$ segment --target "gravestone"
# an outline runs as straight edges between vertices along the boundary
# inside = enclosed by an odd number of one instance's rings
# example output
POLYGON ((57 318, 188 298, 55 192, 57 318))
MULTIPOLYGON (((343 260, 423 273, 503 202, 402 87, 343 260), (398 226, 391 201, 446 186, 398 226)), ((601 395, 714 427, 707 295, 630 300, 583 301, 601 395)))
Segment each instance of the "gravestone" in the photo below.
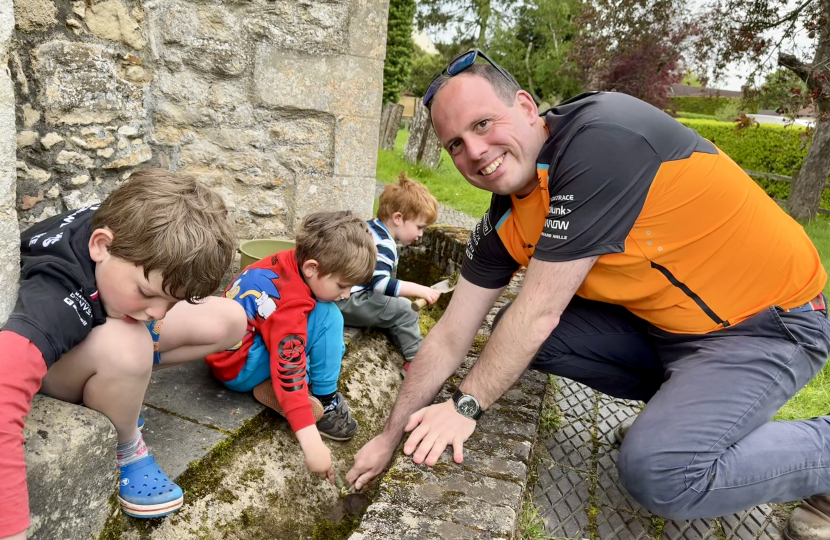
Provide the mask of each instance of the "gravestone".
POLYGON ((432 126, 429 109, 418 100, 415 104, 415 112, 411 129, 404 150, 404 156, 410 163, 418 163, 425 168, 436 169, 440 161, 442 147, 432 126))
POLYGON ((383 105, 379 129, 379 148, 387 150, 394 150, 395 143, 398 130, 404 109, 404 105, 388 102, 383 105))

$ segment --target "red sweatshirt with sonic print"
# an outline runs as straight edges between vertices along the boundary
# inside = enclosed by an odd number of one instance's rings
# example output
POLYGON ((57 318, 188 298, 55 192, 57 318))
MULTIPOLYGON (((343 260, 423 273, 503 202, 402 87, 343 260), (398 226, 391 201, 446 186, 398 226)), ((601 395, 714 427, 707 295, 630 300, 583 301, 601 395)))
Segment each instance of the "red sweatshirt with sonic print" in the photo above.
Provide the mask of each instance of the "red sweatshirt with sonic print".
POLYGON ((248 320, 247 332, 241 341, 231 349, 210 355, 205 359, 214 374, 220 380, 225 382, 234 380, 240 373, 247 360, 249 351, 257 335, 261 336, 270 356, 270 371, 275 394, 293 431, 297 431, 315 423, 309 398, 306 380, 306 348, 308 315, 314 308, 316 303, 309 288, 302 278, 295 257, 295 249, 277 253, 248 266, 226 289, 223 296, 234 299, 244 307, 248 320))

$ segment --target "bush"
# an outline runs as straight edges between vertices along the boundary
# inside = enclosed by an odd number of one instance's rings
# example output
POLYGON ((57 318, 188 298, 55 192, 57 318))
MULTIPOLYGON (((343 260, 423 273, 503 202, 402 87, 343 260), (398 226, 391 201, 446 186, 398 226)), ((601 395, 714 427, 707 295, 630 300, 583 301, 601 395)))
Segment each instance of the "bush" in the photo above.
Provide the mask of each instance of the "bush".
POLYGON ((714 115, 716 120, 723 122, 733 122, 737 120, 742 112, 740 103, 735 100, 730 100, 717 109, 714 115))
POLYGON ((741 105, 742 98, 729 98, 717 96, 676 96, 671 99, 672 105, 677 111, 709 115, 715 115, 716 111, 728 103, 735 102, 746 112, 755 113, 758 111, 757 102, 745 102, 741 105))
MULTIPOLYGON (((792 176, 799 170, 808 150, 807 140, 804 138, 805 128, 798 126, 785 126, 769 124, 761 124, 756 127, 737 130, 734 123, 680 118, 679 122, 695 130, 703 137, 712 142, 744 169, 761 172, 768 172, 788 176, 792 176)), ((753 178, 771 197, 787 200, 791 183, 761 178, 753 178)), ((820 208, 830 208, 830 190, 824 189, 820 204, 820 208)))
POLYGON ((676 114, 677 117, 682 118, 691 119, 712 120, 716 120, 715 116, 706 114, 685 112, 679 111, 676 114))
POLYGON ((743 168, 751 170, 791 176, 800 168, 808 149, 803 136, 805 129, 799 126, 784 126, 769 124, 762 124, 755 127, 738 130, 735 123, 679 118, 679 122, 695 130, 703 137, 713 143, 743 168))

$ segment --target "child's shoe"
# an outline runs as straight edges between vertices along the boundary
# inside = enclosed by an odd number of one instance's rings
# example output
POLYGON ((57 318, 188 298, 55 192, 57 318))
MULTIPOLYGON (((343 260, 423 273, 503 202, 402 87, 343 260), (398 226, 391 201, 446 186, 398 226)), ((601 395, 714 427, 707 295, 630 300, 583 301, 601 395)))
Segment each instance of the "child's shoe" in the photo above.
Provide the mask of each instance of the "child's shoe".
POLYGON ((350 410, 342 394, 337 391, 335 399, 334 407, 327 411, 317 423, 317 428, 321 435, 333 440, 340 441, 350 440, 357 432, 359 428, 357 421, 351 417, 350 410))
POLYGON ((137 425, 139 431, 143 430, 143 428, 145 424, 145 418, 143 412, 140 412, 137 425))
MULTIPOLYGON (((253 394, 256 400, 264 405, 274 410, 283 417, 285 417, 283 410, 274 392, 272 381, 270 378, 256 386, 253 390, 253 394)), ((311 403, 315 422, 318 422, 324 415, 324 409, 322 403, 315 397, 309 393, 309 399, 311 403)))
POLYGON ((412 362, 411 361, 407 361, 405 360, 402 367, 400 371, 402 377, 405 378, 410 368, 412 362))
POLYGON ((132 517, 148 519, 165 516, 178 510, 183 505, 183 492, 180 487, 171 481, 161 469, 151 454, 140 460, 120 468, 119 501, 123 512, 132 517))

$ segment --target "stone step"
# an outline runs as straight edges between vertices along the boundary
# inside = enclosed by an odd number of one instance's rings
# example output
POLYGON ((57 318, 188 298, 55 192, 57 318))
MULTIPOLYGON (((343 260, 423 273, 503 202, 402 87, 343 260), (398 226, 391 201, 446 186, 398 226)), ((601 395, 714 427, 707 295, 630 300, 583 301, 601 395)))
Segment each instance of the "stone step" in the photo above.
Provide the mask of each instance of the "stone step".
POLYGON ((117 469, 115 463, 116 433, 110 421, 102 414, 82 406, 74 405, 41 395, 36 395, 24 429, 28 484, 30 499, 31 524, 28 534, 33 539, 86 539, 99 534, 111 510, 109 501, 117 486, 117 469))

